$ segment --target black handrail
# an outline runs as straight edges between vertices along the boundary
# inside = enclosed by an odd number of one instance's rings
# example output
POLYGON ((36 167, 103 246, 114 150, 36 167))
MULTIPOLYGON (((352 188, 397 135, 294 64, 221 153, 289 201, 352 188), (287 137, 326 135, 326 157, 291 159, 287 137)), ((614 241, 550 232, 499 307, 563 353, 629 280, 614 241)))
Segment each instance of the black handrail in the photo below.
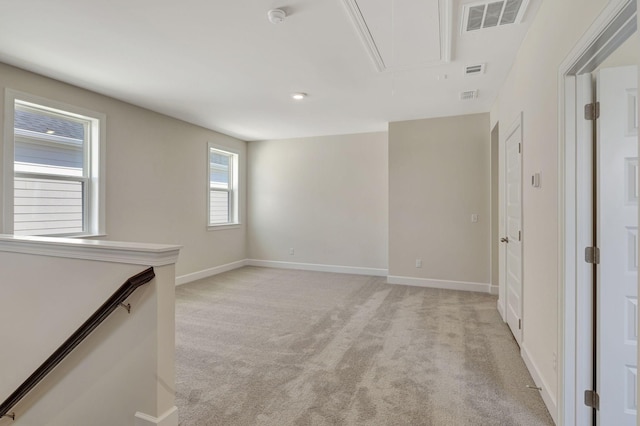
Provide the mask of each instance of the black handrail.
POLYGON ((139 287, 151 281, 155 276, 154 269, 151 267, 144 271, 131 277, 87 320, 24 382, 0 405, 0 418, 7 416, 13 418, 13 414, 8 414, 11 409, 25 396, 52 370, 95 329, 139 287))

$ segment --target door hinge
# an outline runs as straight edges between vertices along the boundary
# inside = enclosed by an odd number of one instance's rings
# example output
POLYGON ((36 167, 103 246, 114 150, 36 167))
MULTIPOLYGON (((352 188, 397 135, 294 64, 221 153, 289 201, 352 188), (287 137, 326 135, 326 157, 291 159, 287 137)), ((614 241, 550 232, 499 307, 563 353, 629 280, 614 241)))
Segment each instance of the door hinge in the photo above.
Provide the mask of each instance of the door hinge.
POLYGON ((598 119, 600 115, 600 103, 598 102, 597 102, 585 105, 585 120, 593 121, 594 120, 598 119))
POLYGON ((586 406, 599 410, 599 396, 597 392, 593 390, 586 390, 584 396, 584 402, 586 406))
POLYGON ((522 321, 523 320, 519 319, 519 328, 521 331, 522 327, 522 321))
POLYGON ((518 152, 521 153, 522 151, 522 145, 520 142, 518 145, 518 152))
POLYGON ((518 241, 522 241, 522 237, 521 233, 522 233, 520 229, 518 232, 518 241))
POLYGON ((595 247, 586 247, 585 250, 585 262, 596 265, 599 264, 600 260, 600 253, 599 248, 595 247))

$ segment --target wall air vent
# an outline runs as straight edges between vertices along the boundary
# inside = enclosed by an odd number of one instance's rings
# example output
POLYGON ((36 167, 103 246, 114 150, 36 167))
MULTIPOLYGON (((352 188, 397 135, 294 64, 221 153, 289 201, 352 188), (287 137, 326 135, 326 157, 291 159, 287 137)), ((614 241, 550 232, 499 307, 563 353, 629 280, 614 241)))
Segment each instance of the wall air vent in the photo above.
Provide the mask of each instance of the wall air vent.
POLYGON ((467 66, 465 68, 465 73, 464 71, 465 76, 472 76, 477 75, 484 74, 485 70, 485 64, 483 63, 484 64, 479 64, 467 66))
POLYGON ((464 5, 462 32, 466 33, 521 22, 525 11, 528 4, 528 0, 500 0, 478 3, 473 3, 464 5))
POLYGON ((474 90, 470 91, 465 91, 460 93, 460 100, 472 100, 477 98, 478 96, 478 90, 474 90))

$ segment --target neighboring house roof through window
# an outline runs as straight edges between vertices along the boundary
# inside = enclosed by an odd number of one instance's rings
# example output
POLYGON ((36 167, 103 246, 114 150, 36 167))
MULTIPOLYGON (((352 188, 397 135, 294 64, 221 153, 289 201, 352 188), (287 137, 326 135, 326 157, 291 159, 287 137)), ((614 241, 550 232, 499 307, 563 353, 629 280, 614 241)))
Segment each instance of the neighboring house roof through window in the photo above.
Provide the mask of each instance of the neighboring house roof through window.
POLYGON ((84 138, 85 127, 82 123, 73 121, 66 118, 59 118, 51 115, 47 115, 40 113, 35 113, 25 110, 15 110, 14 124, 15 128, 44 134, 51 132, 57 136, 65 137, 82 141, 84 138))

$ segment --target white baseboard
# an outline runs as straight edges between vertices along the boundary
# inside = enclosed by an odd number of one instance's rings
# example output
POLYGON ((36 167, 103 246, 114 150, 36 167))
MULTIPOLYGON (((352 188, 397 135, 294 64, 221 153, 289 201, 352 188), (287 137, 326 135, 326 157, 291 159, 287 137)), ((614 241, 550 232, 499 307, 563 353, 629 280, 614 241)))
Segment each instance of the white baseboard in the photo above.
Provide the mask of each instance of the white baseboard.
POLYGON ((176 285, 180 285, 219 274, 225 272, 236 269, 240 268, 247 265, 247 259, 242 260, 223 265, 192 273, 176 277, 176 285))
POLYGON ((503 322, 506 322, 506 318, 505 314, 502 300, 498 299, 497 304, 497 309, 503 322))
POLYGON ((465 291, 491 293, 492 291, 492 286, 487 283, 482 283, 468 282, 428 279, 399 276, 388 276, 388 284, 396 284, 412 286, 465 291))
POLYGON ((494 285, 490 285, 490 288, 489 293, 492 295, 498 295, 499 293, 499 287, 494 285))
POLYGON ((178 410, 176 406, 174 406, 166 412, 157 418, 140 412, 136 412, 135 417, 135 426, 178 426, 178 410))
POLYGON ((536 386, 542 388, 540 392, 542 398, 555 424, 558 424, 558 410, 556 398, 550 391, 550 388, 542 377, 536 364, 532 359, 523 341, 521 349, 521 355, 534 381, 536 386))
POLYGON ((313 271, 322 272, 329 272, 360 275, 377 276, 386 276, 388 272, 388 269, 383 269, 360 267, 356 267, 332 265, 317 264, 275 261, 248 259, 247 261, 247 265, 252 266, 288 269, 313 271))

